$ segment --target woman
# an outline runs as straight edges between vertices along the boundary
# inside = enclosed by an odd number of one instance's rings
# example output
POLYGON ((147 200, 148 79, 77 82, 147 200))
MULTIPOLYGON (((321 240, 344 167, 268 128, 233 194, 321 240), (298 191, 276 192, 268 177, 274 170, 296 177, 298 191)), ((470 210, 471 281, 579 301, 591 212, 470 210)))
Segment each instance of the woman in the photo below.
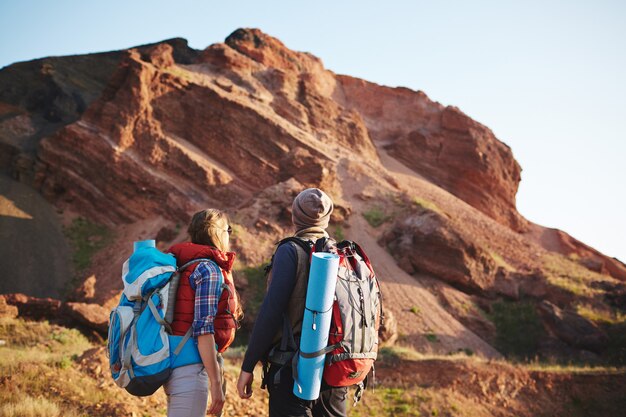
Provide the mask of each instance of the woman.
MULTIPOLYGON (((233 341, 238 322, 242 315, 240 305, 231 274, 235 253, 229 251, 229 236, 232 231, 225 213, 216 209, 207 209, 194 214, 188 228, 190 241, 174 245, 168 251, 176 256, 178 268, 183 267, 177 292, 173 320, 171 326, 174 337, 183 341, 184 345, 174 360, 172 375, 164 387, 168 400, 168 417, 186 417, 205 416, 208 400, 209 386, 211 397, 210 414, 220 414, 225 401, 225 394, 222 383, 221 354, 233 341)), ((173 342, 171 346, 177 346, 179 342, 173 342)))

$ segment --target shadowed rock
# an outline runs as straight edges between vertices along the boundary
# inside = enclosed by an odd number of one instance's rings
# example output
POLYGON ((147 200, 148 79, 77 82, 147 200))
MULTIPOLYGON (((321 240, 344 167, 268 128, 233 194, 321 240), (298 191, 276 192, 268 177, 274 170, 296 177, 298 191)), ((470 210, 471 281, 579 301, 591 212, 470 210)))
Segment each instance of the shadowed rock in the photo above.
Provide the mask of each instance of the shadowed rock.
POLYGON ((605 348, 608 338, 604 331, 603 331, 592 322, 577 314, 571 311, 563 310, 548 301, 542 301, 539 306, 539 311, 544 321, 548 328, 555 336, 569 345, 576 348, 583 349, 595 352, 600 352, 605 348))

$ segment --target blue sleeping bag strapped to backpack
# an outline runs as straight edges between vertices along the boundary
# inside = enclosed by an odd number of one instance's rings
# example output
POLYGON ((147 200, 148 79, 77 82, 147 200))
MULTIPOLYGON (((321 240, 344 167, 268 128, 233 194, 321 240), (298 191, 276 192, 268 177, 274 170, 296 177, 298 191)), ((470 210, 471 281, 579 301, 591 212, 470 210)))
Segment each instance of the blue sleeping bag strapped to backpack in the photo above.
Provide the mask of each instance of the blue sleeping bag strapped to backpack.
POLYGON ((296 354, 297 363, 294 372, 294 381, 293 394, 304 400, 316 400, 319 396, 326 356, 324 351, 328 342, 334 295, 337 282, 337 275, 339 264, 339 255, 321 252, 312 255, 303 321, 300 345, 300 349, 296 354))

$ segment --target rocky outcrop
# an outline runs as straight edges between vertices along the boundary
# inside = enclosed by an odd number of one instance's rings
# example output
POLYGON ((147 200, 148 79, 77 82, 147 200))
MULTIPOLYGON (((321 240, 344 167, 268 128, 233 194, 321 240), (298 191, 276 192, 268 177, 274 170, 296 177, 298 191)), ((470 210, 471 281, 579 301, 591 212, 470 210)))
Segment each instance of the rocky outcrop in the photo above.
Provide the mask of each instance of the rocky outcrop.
POLYGON ((396 319, 393 313, 390 309, 384 309, 384 319, 381 324, 379 331, 380 346, 393 346, 398 338, 398 324, 396 319))
POLYGON ((335 152, 358 153, 366 160, 376 162, 377 155, 364 124, 356 112, 346 110, 333 100, 334 76, 324 69, 320 60, 307 54, 289 51, 278 41, 257 31, 243 31, 232 35, 226 43, 209 47, 190 65, 178 65, 172 45, 162 44, 145 49, 128 51, 100 97, 84 113, 80 119, 42 141, 39 154, 40 162, 36 179, 44 195, 61 206, 70 206, 91 218, 114 224, 132 221, 156 214, 180 220, 193 208, 218 200, 225 206, 237 204, 264 188, 293 176, 304 184, 334 188, 336 183, 335 152), (298 109, 288 115, 277 107, 298 109), (279 65, 276 60, 283 55, 288 56, 279 65))
MULTIPOLYGON (((206 197, 200 186, 209 191, 214 186, 228 180, 211 169, 203 170, 163 134, 158 123, 151 120, 150 96, 158 93, 159 84, 149 82, 156 74, 153 64, 142 61, 139 51, 129 53, 100 100, 90 107, 81 120, 66 127, 40 144, 40 157, 43 166, 38 173, 39 184, 45 196, 61 205, 68 205, 75 208, 88 217, 104 222, 116 224, 152 214, 166 214, 171 217, 184 216, 192 202, 204 201, 206 197), (184 176, 198 178, 198 185, 192 184, 184 176)), ((158 48, 164 54, 172 54, 171 48, 158 48)))
POLYGON ((482 339, 493 346, 496 339, 496 328, 493 322, 489 320, 474 298, 443 283, 439 282, 434 282, 430 284, 438 295, 441 303, 447 310, 465 326, 472 331, 482 339))
POLYGON ((42 298, 32 297, 19 293, 12 294, 7 294, 2 296, 6 304, 17 307, 19 316, 36 320, 49 319, 53 319, 58 317, 62 303, 60 300, 49 298, 42 298))
POLYGON ((93 304, 73 302, 68 302, 63 304, 63 308, 62 310, 69 320, 96 331, 102 335, 106 335, 108 331, 109 317, 109 311, 103 307, 97 304, 93 304))
POLYGON ((448 218, 431 210, 420 210, 398 220, 390 230, 383 235, 380 242, 386 246, 397 260, 400 267, 410 274, 418 272, 432 275, 453 285, 473 292, 490 290, 494 283, 497 266, 491 256, 479 245, 461 231, 454 227, 448 218))
MULTIPOLYGON (((489 130, 453 108, 446 108, 429 100, 424 93, 401 88, 395 90, 327 71, 319 58, 307 53, 292 51, 276 39, 256 29, 238 29, 221 44, 212 45, 200 52, 189 48, 184 40, 175 39, 126 51, 73 57, 73 76, 63 58, 28 66, 51 92, 50 99, 38 107, 13 88, 3 90, 0 100, 19 109, 33 107, 49 121, 56 116, 60 124, 46 135, 30 133, 33 145, 48 134, 40 145, 37 159, 29 163, 26 169, 35 172, 33 181, 52 202, 74 208, 92 219, 115 224, 143 218, 150 212, 178 219, 193 207, 206 204, 208 195, 224 204, 233 204, 283 179, 293 167, 283 163, 297 147, 332 171, 333 160, 343 150, 374 164, 379 160, 372 138, 387 148, 391 154, 434 182, 501 222, 521 231, 525 223, 515 210, 514 198, 519 180, 519 167, 506 146, 497 140, 489 130), (98 60, 107 63, 94 72, 90 70, 98 60)), ((8 80, 21 69, 13 66, 1 73, 8 80)), ((306 184, 308 179, 296 178, 306 184)))
POLYGON ((556 337, 574 348, 583 349, 595 352, 601 352, 606 346, 608 339, 607 334, 592 322, 579 315, 572 311, 563 310, 548 301, 542 301, 539 306, 539 311, 546 326, 556 337))
POLYGON ((611 276, 621 281, 626 281, 626 265, 616 258, 611 258, 605 255, 593 248, 576 239, 567 233, 557 229, 545 228, 538 226, 534 226, 529 234, 529 237, 536 239, 538 243, 548 251, 555 252, 567 256, 571 259, 576 260, 579 264, 592 271, 611 276))
POLYGON ((62 301, 50 298, 40 298, 28 296, 24 294, 16 293, 12 294, 0 295, 0 317, 4 314, 11 317, 21 317, 36 320, 53 320, 65 323, 71 326, 80 326, 94 330, 104 337, 107 333, 108 329, 109 311, 103 307, 97 304, 70 302, 63 303, 62 301))
MULTIPOLYGON (((90 105, 100 97, 124 55, 124 51, 114 51, 103 53, 57 57, 51 57, 13 64, 0 70, 0 149, 6 149, 0 160, 0 169, 23 182, 30 184, 34 181, 34 172, 40 168, 35 157, 37 146, 41 139, 78 120, 90 105)), ((197 52, 187 46, 186 40, 178 38, 163 41, 156 45, 166 45, 174 49, 173 55, 177 63, 189 63, 197 52)), ((144 45, 136 48, 143 53, 155 45, 144 45)))
POLYGON ((498 140, 490 129, 470 118, 455 107, 445 107, 431 100, 421 91, 414 91, 404 88, 391 88, 346 76, 338 76, 339 88, 335 95, 337 100, 361 115, 372 137, 393 156, 415 171, 496 220, 518 231, 526 231, 527 221, 517 212, 515 198, 520 180, 521 169, 508 146, 498 140))
POLYGON ((4 295, 0 295, 0 318, 16 318, 18 315, 18 309, 16 306, 8 304, 4 295))

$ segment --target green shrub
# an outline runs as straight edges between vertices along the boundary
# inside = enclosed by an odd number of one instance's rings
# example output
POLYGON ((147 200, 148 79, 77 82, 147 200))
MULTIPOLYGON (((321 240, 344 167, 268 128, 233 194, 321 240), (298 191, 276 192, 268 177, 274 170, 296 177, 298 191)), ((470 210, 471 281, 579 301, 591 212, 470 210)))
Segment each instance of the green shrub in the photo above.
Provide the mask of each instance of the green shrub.
POLYGON ((468 348, 464 348, 463 351, 467 356, 472 356, 474 355, 474 351, 472 349, 468 348))
POLYGON ((374 207, 369 210, 363 213, 363 216, 366 220, 371 226, 376 228, 383 224, 392 218, 386 214, 380 207, 374 207))
MULTIPOLYGON (((244 311, 245 316, 249 318, 256 317, 264 298, 266 291, 267 283, 265 275, 265 264, 254 266, 247 266, 237 271, 245 275, 248 282, 245 292, 245 298, 242 306, 244 311)), ((246 346, 252 329, 244 327, 236 333, 236 338, 233 345, 240 346, 246 346)), ((246 320, 245 323, 252 323, 246 320)))
POLYGON ((334 237, 337 242, 341 242, 341 241, 345 240, 345 237, 343 229, 341 226, 336 226, 334 233, 334 237))
POLYGON ((432 343, 435 343, 439 341, 437 335, 431 332, 432 333, 426 333, 425 336, 428 341, 432 343))
POLYGON ((72 366, 73 362, 71 358, 67 356, 63 356, 56 364, 59 368, 64 369, 66 369, 72 366))
POLYGON ((73 251, 72 259, 74 266, 77 271, 81 271, 87 268, 91 263, 91 259, 94 254, 108 245, 111 239, 111 232, 104 226, 93 223, 83 218, 79 217, 74 219, 70 226, 64 228, 64 232, 69 241, 73 251))
POLYGON ((605 354, 611 364, 619 366, 626 366, 626 323, 616 323, 608 325, 606 327, 609 338, 609 342, 605 354))
POLYGON ((505 356, 521 360, 527 360, 535 356, 540 341, 544 334, 544 330, 540 319, 533 304, 529 302, 514 302, 500 301, 493 304, 492 313, 488 316, 496 326, 496 346, 505 356))
POLYGON ((265 264, 254 266, 246 266, 241 272, 246 275, 248 282, 248 286, 247 291, 250 291, 246 301, 245 312, 247 315, 256 316, 265 295, 267 283, 265 275, 265 264))

